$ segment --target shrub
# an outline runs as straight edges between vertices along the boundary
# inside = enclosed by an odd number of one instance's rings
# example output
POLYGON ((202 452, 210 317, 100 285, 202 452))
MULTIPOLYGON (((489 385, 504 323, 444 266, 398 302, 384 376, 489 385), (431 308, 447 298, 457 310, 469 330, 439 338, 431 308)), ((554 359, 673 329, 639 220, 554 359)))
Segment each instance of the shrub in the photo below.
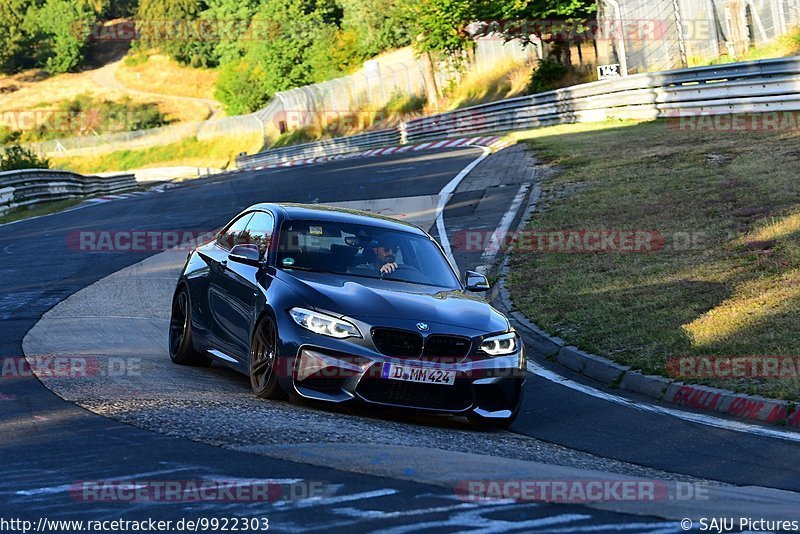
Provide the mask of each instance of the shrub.
POLYGON ((221 71, 216 85, 215 98, 221 102, 229 115, 235 115, 249 113, 265 106, 271 96, 263 90, 262 79, 263 75, 258 67, 250 64, 245 59, 235 62, 226 64, 221 71))
POLYGON ((533 71, 528 88, 529 93, 539 93, 549 91, 558 88, 561 81, 565 78, 569 71, 569 68, 551 58, 546 60, 540 60, 537 68, 533 71))
POLYGON ((427 101, 425 95, 409 95, 399 92, 395 92, 384 107, 385 111, 390 114, 404 114, 422 111, 427 101))
POLYGON ((16 170, 34 168, 49 168, 50 163, 48 159, 44 158, 40 158, 32 152, 18 145, 12 145, 0 150, 0 171, 16 170))
POLYGON ((0 126, 0 146, 13 143, 18 141, 20 136, 20 132, 9 128, 5 126, 0 126))

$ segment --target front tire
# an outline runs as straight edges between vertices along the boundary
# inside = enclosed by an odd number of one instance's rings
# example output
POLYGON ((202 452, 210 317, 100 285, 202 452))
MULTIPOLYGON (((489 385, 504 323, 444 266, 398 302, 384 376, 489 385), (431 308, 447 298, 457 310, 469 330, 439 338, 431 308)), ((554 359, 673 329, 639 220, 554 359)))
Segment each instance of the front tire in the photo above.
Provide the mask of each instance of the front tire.
POLYGON ((173 298, 169 332, 169 351, 172 362, 179 365, 200 366, 209 366, 212 360, 206 355, 198 351, 194 348, 191 324, 191 308, 188 291, 185 286, 181 286, 176 292, 173 298))
POLYGON ((273 319, 267 316, 257 324, 251 345, 250 356, 250 378, 252 391, 260 398, 278 400, 288 398, 278 382, 277 375, 277 349, 278 339, 277 328, 273 319))

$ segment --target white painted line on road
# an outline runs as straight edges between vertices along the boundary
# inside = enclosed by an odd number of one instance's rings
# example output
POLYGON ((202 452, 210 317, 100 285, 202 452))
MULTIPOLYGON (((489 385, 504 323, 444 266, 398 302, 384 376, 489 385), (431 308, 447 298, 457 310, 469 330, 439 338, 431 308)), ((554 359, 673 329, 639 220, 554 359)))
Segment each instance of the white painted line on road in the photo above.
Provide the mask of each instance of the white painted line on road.
MULTIPOLYGON (((485 534, 503 533, 518 531, 528 531, 552 525, 563 524, 592 519, 591 515, 565 514, 519 521, 489 518, 483 517, 482 513, 499 510, 508 507, 499 507, 497 508, 472 510, 456 514, 444 520, 424 522, 410 525, 402 525, 373 532, 373 534, 402 534, 430 529, 443 529, 447 527, 470 529, 466 532, 485 534)), ((532 506, 525 502, 524 504, 510 505, 516 507, 532 506)))
MULTIPOLYGON (((25 490, 21 490, 14 492, 17 495, 23 496, 46 495, 66 492, 76 484, 74 482, 69 484, 65 484, 25 490)), ((153 471, 128 475, 105 477, 105 480, 123 481, 139 479, 150 476, 166 474, 190 470, 190 467, 165 470, 153 471)))
POLYGON ((491 154, 491 149, 487 147, 480 147, 483 151, 482 155, 470 163, 439 192, 439 199, 436 211, 436 225, 440 243, 444 251, 457 274, 459 269, 452 253, 452 249, 445 227, 443 214, 446 206, 455 190, 464 178, 480 163, 491 154))
POLYGON ((426 508, 387 512, 380 510, 363 510, 351 507, 334 509, 332 513, 349 517, 371 519, 384 519, 413 516, 414 515, 423 515, 476 508, 482 505, 474 503, 464 503, 426 508))
POLYGON ((391 489, 381 489, 372 491, 353 494, 349 494, 332 497, 312 497, 295 501, 278 501, 273 504, 274 507, 282 509, 306 508, 310 507, 325 506, 329 505, 375 498, 397 494, 399 490, 391 489))
POLYGON ((206 481, 230 484, 232 486, 245 486, 259 484, 270 484, 283 485, 298 484, 305 480, 301 478, 252 478, 230 477, 217 477, 205 476, 201 478, 206 481))
POLYGON ((800 433, 779 430, 720 418, 704 414, 694 413, 652 404, 640 402, 604 392, 589 386, 569 379, 542 367, 534 362, 528 361, 528 369, 532 374, 590 396, 641 411, 649 412, 654 414, 672 416, 689 422, 731 431, 746 433, 763 437, 775 438, 800 443, 800 433))
POLYGON ((482 260, 486 266, 490 266, 493 262, 497 254, 500 250, 511 225, 519 210, 527 192, 531 184, 526 182, 521 185, 509 208, 501 220, 500 224, 497 229, 492 235, 489 243, 482 256, 482 260))

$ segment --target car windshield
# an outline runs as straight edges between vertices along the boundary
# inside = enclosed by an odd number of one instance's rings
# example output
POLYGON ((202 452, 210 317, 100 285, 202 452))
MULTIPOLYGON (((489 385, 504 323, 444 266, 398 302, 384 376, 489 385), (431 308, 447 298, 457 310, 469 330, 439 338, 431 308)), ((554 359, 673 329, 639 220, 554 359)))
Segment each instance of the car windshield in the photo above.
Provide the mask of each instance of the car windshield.
POLYGON ((348 275, 450 288, 461 288, 459 282, 437 245, 427 237, 407 232, 390 230, 375 226, 324 221, 298 220, 284 223, 281 234, 277 262, 279 268, 348 275))

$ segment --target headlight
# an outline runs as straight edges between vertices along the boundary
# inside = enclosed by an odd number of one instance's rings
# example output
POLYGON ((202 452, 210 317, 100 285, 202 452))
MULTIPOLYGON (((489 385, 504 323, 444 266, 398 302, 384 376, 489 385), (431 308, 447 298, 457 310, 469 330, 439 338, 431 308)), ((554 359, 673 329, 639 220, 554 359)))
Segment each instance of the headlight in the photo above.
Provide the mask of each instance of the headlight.
POLYGON ((363 337, 356 326, 349 322, 329 315, 301 308, 293 308, 289 312, 295 322, 299 325, 315 333, 328 336, 342 339, 350 337, 363 337))
POLYGON ((505 334, 485 339, 480 346, 480 351, 481 351, 492 356, 499 356, 512 354, 516 352, 518 345, 515 333, 511 333, 505 334))

